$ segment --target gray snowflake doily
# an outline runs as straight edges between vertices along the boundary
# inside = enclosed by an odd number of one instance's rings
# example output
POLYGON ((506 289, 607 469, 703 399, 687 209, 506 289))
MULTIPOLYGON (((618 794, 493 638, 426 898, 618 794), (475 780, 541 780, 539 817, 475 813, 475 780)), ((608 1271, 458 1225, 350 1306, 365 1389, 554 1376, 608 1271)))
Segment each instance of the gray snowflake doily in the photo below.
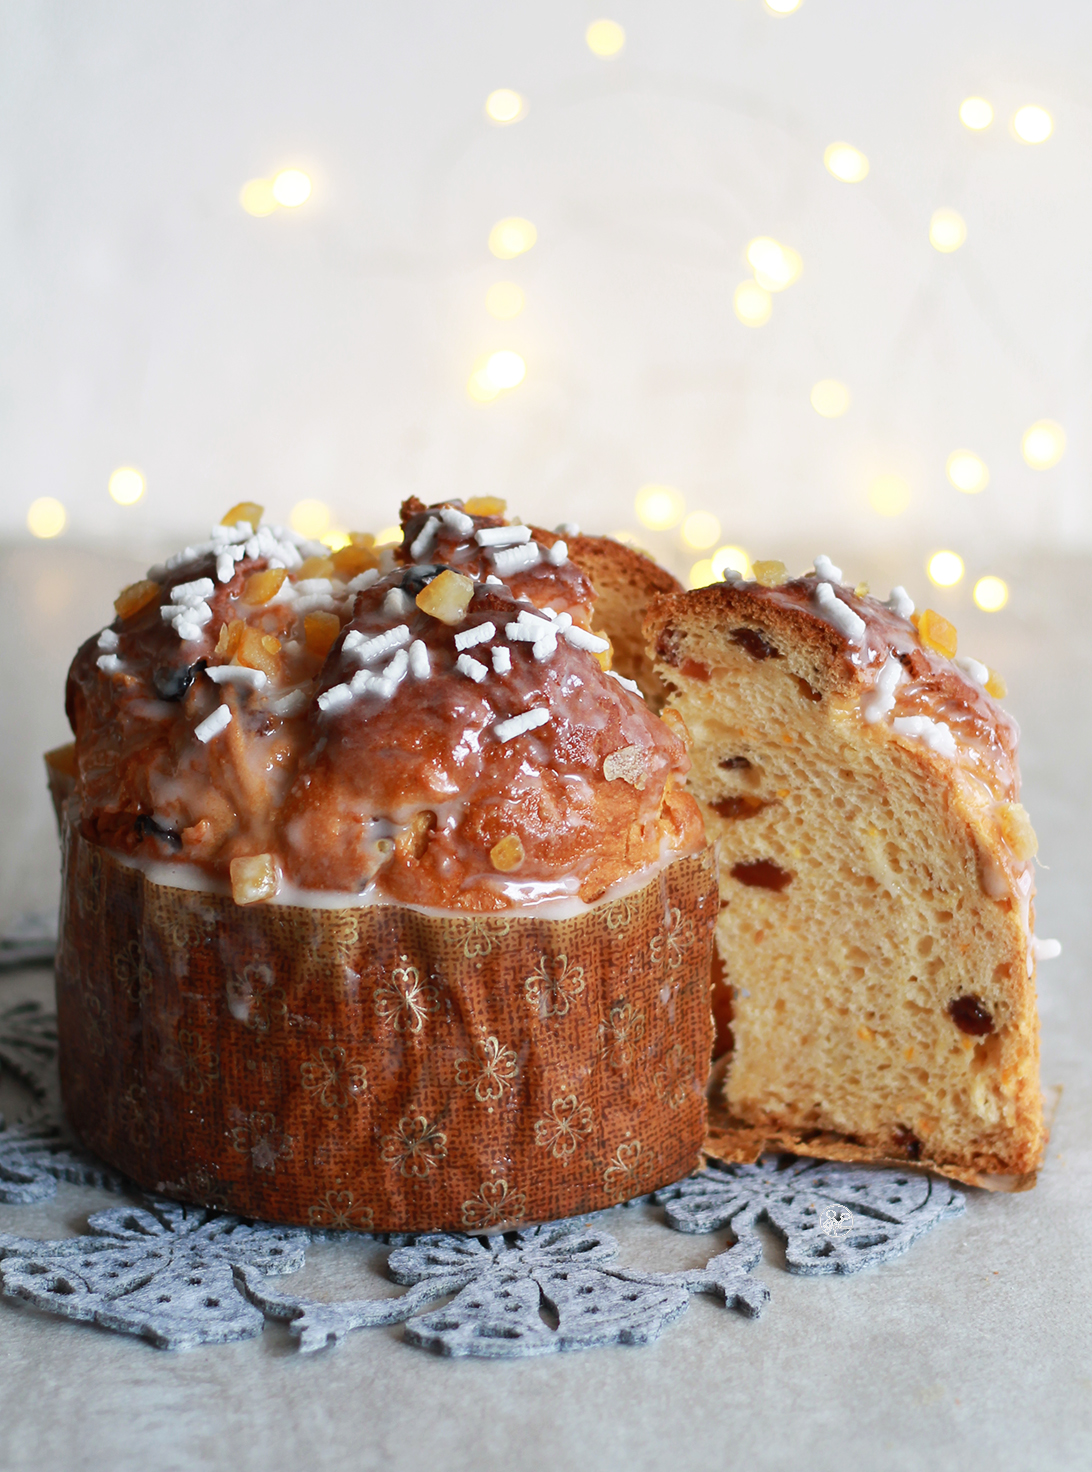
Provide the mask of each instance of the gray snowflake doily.
MULTIPOLYGON (((644 1271, 619 1264, 619 1243, 603 1226, 609 1213, 500 1234, 476 1236, 452 1233, 389 1237, 261 1224, 147 1195, 76 1146, 62 1121, 37 1105, 9 1127, 0 1118, 0 1201, 13 1205, 42 1201, 55 1192, 59 1180, 129 1192, 142 1202, 89 1215, 87 1234, 48 1242, 0 1234, 1 1294, 54 1315, 141 1337, 160 1348, 181 1349, 257 1336, 267 1320, 283 1322, 304 1353, 331 1347, 356 1330, 403 1324, 406 1342, 448 1356, 517 1357, 606 1346, 649 1344, 685 1312, 693 1294, 711 1295, 748 1318, 759 1317, 771 1297, 768 1288, 751 1274, 764 1255, 760 1226, 766 1223, 786 1242, 785 1268, 799 1274, 853 1273, 904 1253, 918 1236, 964 1209, 964 1197, 947 1182, 909 1171, 769 1156, 755 1165, 713 1166, 630 1204, 662 1210, 664 1227, 691 1234, 729 1233, 703 1268, 679 1272, 644 1271), (364 1238, 388 1247, 387 1274, 407 1290, 399 1296, 321 1301, 271 1290, 266 1279, 299 1271, 310 1242, 335 1242, 364 1238)), ((0 1012, 0 1069, 21 1081, 37 1101, 56 1098, 54 1024, 34 1003, 0 1012)))

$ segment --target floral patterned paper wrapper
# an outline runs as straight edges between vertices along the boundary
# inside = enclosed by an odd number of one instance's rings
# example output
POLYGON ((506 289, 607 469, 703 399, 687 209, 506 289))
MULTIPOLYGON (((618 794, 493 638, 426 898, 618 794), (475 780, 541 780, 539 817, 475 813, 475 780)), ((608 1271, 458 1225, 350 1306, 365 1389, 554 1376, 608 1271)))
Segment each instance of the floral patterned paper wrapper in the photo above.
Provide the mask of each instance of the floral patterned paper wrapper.
POLYGON ((699 1165, 706 1120, 704 1093, 712 1038, 709 994, 712 936, 718 901, 713 851, 674 861, 638 891, 563 921, 513 914, 438 916, 396 906, 327 909, 272 905, 238 908, 228 896, 156 884, 63 823, 64 881, 57 980, 61 1080, 68 1117, 87 1147, 148 1189, 252 1217, 316 1227, 385 1231, 488 1230, 597 1210, 677 1180, 699 1165))

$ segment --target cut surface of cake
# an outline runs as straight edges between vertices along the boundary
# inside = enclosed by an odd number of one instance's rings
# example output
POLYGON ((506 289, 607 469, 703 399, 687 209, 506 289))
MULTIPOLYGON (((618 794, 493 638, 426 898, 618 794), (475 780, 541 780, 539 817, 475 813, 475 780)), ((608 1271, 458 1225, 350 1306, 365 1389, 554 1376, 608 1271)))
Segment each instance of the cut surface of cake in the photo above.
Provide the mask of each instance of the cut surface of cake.
POLYGON ((822 557, 808 576, 788 580, 780 564, 758 565, 763 581, 732 581, 657 600, 645 625, 669 702, 691 732, 691 781, 719 855, 721 899, 716 945, 722 974, 717 1009, 729 1121, 720 1132, 720 1154, 738 1159, 768 1144, 836 1158, 917 1160, 973 1183, 1009 1176, 1026 1185, 1041 1160, 1044 1138, 1039 1080, 1033 918, 1035 836, 1019 799, 1016 727, 997 702, 999 678, 974 659, 957 660, 955 628, 929 609, 918 616, 902 588, 886 604, 842 584, 840 571, 822 557))

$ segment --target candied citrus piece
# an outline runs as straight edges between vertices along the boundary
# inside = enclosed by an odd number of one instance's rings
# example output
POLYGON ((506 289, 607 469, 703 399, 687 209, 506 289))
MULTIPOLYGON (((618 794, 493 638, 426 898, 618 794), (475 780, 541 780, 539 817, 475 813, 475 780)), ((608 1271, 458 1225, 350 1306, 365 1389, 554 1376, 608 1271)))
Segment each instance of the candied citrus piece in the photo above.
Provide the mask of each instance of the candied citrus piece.
POLYGON ((222 625, 214 653, 224 659, 230 660, 235 654, 244 630, 246 626, 242 620, 235 619, 222 625))
POLYGON ((262 634, 260 630, 244 625, 234 653, 234 661, 242 665, 263 671, 271 682, 276 682, 280 675, 280 642, 275 637, 262 634))
POLYGON ((660 714, 660 718, 664 724, 668 726, 676 737, 682 741, 689 748, 692 739, 688 728, 683 718, 678 711, 670 707, 665 707, 660 714))
POLYGON ((281 588, 287 576, 287 571, 283 568, 268 568, 250 575, 243 586, 241 598, 244 603, 256 606, 267 603, 281 588))
POLYGON ((868 582, 862 581, 857 584, 854 589, 855 596, 862 598, 868 596, 870 589, 868 582))
POLYGON ((515 871, 523 863, 525 856, 524 847, 518 835, 508 834, 498 841, 490 850, 490 859, 493 866, 498 872, 506 873, 515 871))
POLYGON ((329 557, 321 556, 314 556, 306 558, 296 573, 296 577, 299 581, 318 578, 330 578, 334 570, 334 563, 329 557))
POLYGON ((395 847, 404 859, 420 859, 428 844, 428 836, 436 824, 436 814, 430 811, 421 811, 416 814, 402 830, 395 842, 395 847))
POLYGON ((469 498, 464 504, 464 511, 471 516, 497 516, 504 515, 506 508, 506 501, 500 498, 489 496, 482 496, 469 498))
POLYGON ((264 508, 256 503, 244 501, 236 504, 222 518, 221 525, 234 526, 240 522, 249 523, 252 529, 256 530, 264 513, 264 508))
POLYGON ((349 541, 352 546, 358 548, 372 548, 375 544, 375 538, 374 534, 363 532, 348 532, 349 541))
POLYGON ((643 749, 635 744, 619 749, 605 756, 603 763, 603 776, 606 781, 623 780, 638 790, 643 790, 647 780, 647 758, 643 749))
MULTIPOLYGON (((605 672, 612 668, 612 662, 613 650, 608 638, 608 648, 600 652, 594 652, 593 656, 597 661, 605 672)), ((597 630, 596 632, 599 637, 607 638, 607 634, 597 630)))
POLYGON ((753 563, 752 568, 754 578, 761 586, 770 587, 776 587, 781 585, 789 579, 785 564, 778 560, 761 560, 753 563))
POLYGON ((473 595, 474 585, 473 580, 447 568, 425 586, 416 598, 417 607, 427 614, 448 625, 455 625, 463 621, 473 595))
POLYGON ((271 855, 265 852, 258 855, 234 858, 229 865, 233 899, 237 905, 253 904, 269 898, 276 894, 278 886, 277 870, 271 855))
POLYGON ((379 558, 369 546, 350 544, 334 552, 330 559, 334 570, 340 579, 347 582, 361 573, 378 567, 379 558))
POLYGON ((997 699, 1003 699, 1007 694, 1007 686, 1002 676, 992 669, 988 670, 989 677, 984 687, 988 694, 997 699))
POLYGON ((326 611, 316 611, 305 616, 304 621, 305 641, 309 652, 321 659, 325 658, 340 633, 340 621, 336 614, 326 611))
POLYGON ((1018 861, 1023 862, 1034 856, 1038 848, 1038 841, 1026 809, 1019 802, 999 804, 997 811, 1002 836, 1006 845, 1018 861))
POLYGON ((950 659, 955 657, 957 649, 957 632, 955 626, 941 615, 930 609, 926 609, 921 615, 918 625, 918 635, 922 645, 950 659))
POLYGON ((114 606, 118 617, 124 620, 131 617, 152 602, 160 594, 161 584, 151 580, 142 580, 125 587, 114 601, 114 606))

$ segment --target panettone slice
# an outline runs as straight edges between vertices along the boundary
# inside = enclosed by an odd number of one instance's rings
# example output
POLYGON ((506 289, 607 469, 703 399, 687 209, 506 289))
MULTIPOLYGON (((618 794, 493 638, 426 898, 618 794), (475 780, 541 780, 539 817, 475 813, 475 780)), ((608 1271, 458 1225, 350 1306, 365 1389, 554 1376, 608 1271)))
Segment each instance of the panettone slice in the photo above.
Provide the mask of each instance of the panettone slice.
POLYGON ((1044 1145, 1035 990, 1033 832, 1018 799, 1017 728, 995 701, 996 678, 974 659, 955 662, 955 629, 928 610, 918 618, 901 588, 888 604, 851 592, 825 558, 801 579, 725 583, 658 600, 645 622, 650 651, 693 740, 691 785, 719 851, 721 899, 716 941, 722 972, 718 1010, 726 1109, 709 1148, 727 1159, 753 1158, 763 1148, 791 1148, 830 1158, 914 1160, 979 1184, 1031 1185, 1044 1145))

